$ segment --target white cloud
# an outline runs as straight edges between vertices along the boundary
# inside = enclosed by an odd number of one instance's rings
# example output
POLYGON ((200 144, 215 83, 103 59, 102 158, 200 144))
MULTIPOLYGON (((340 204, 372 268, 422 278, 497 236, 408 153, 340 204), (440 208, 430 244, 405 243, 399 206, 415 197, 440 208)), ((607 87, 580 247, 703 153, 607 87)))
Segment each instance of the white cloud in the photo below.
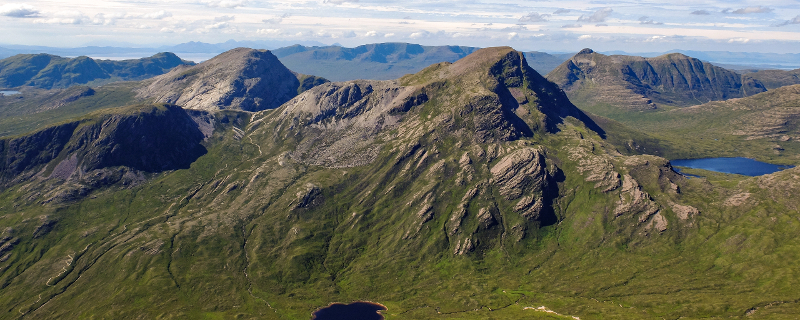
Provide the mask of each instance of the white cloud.
POLYGON ((386 38, 390 38, 395 36, 395 33, 388 33, 383 36, 386 38))
POLYGON ((693 15, 710 15, 710 12, 709 12, 705 10, 696 10, 690 13, 693 15))
POLYGON ((728 43, 742 43, 742 44, 750 42, 750 39, 746 38, 733 38, 728 40, 728 43))
POLYGON ((207 25, 206 24, 205 29, 223 29, 228 27, 230 25, 226 22, 220 22, 209 25, 207 25))
POLYGON ((263 19, 262 22, 270 24, 278 24, 284 21, 282 20, 291 16, 289 13, 284 13, 284 14, 278 17, 276 17, 268 19, 263 19))
POLYGON ((224 15, 224 16, 215 17, 214 20, 216 22, 222 22, 233 21, 235 18, 235 16, 228 15, 224 15))
POLYGON ((578 40, 587 40, 592 39, 592 35, 582 35, 578 37, 578 40))
POLYGON ((582 21, 595 23, 604 22, 606 18, 610 16, 613 11, 613 9, 609 7, 604 8, 600 9, 590 15, 581 15, 577 21, 582 21))
POLYGON ((204 0, 203 3, 210 7, 229 8, 236 8, 245 6, 250 2, 247 0, 204 0))
POLYGON ((409 38, 413 39, 417 39, 426 38, 430 35, 430 32, 426 31, 422 31, 418 32, 410 33, 409 38))
POLYGON ((91 23, 95 25, 113 25, 115 24, 117 19, 125 18, 125 14, 110 14, 98 13, 92 18, 91 23))
POLYGON ((24 18, 35 17, 39 15, 40 11, 31 5, 25 4, 11 3, 13 4, 7 4, 0 6, 0 16, 4 16, 20 18, 24 18))
POLYGON ((545 22, 550 15, 548 14, 540 14, 536 12, 531 12, 526 15, 521 17, 519 20, 521 22, 545 22))
POLYGON ((86 15, 79 11, 61 11, 55 13, 51 18, 43 19, 35 19, 33 23, 48 24, 61 24, 65 25, 70 24, 81 24, 85 22, 91 22, 92 20, 86 15))
POLYGON ((172 13, 168 12, 164 10, 160 10, 160 11, 149 13, 142 16, 142 18, 149 19, 153 19, 158 20, 163 19, 168 17, 172 17, 172 13))
POLYGON ((774 26, 778 27, 785 26, 791 24, 800 24, 800 14, 792 19, 785 21, 774 26))
POLYGON ((583 26, 580 24, 569 24, 561 26, 561 28, 580 28, 583 26))
POLYGON ((512 33, 508 33, 508 39, 511 40, 517 39, 519 38, 519 34, 516 32, 510 32, 512 33))
POLYGON ((358 0, 323 0, 323 3, 328 3, 340 5, 347 2, 355 3, 360 1, 358 0))
POLYGON ((553 14, 561 14, 568 13, 572 10, 561 8, 557 9, 554 13, 553 11, 553 14))
POLYGON ((375 37, 379 35, 377 31, 372 30, 365 33, 365 35, 363 36, 368 37, 375 37))
POLYGON ((258 34, 265 35, 274 36, 279 35, 283 32, 282 31, 281 29, 258 29, 257 32, 258 34))
POLYGON ((660 25, 664 24, 661 22, 657 22, 647 16, 643 16, 638 19, 640 22, 640 24, 660 25))
POLYGON ((749 7, 738 9, 734 11, 732 11, 732 13, 737 14, 741 14, 762 13, 768 13, 773 11, 773 9, 771 8, 760 6, 756 6, 758 7, 749 7))

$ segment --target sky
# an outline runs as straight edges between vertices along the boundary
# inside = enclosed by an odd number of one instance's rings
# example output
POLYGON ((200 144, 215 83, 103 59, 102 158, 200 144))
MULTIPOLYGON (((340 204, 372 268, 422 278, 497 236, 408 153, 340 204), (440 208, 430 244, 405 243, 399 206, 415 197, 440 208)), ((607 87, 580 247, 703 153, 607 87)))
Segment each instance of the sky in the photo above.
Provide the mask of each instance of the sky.
POLYGON ((14 1, 0 0, 0 44, 37 45, 60 47, 76 47, 88 45, 153 47, 194 41, 217 43, 233 39, 239 41, 279 40, 284 41, 314 41, 351 47, 363 44, 385 42, 407 42, 428 45, 460 45, 482 47, 508 45, 518 50, 556 52, 572 52, 588 47, 599 51, 658 52, 675 49, 713 51, 800 53, 800 0, 720 1, 657 0, 649 1, 569 1, 454 0, 446 1, 420 0, 393 1, 373 0, 280 0, 276 1, 228 0, 39 0, 14 1))

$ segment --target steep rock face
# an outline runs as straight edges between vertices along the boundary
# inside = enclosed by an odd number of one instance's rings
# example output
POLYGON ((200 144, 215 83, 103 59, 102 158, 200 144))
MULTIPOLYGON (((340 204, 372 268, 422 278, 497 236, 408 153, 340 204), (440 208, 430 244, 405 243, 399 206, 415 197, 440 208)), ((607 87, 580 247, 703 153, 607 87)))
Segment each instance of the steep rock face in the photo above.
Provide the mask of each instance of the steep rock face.
POLYGON ((292 158, 312 164, 330 167, 346 167, 366 164, 374 160, 382 145, 374 141, 379 131, 396 126, 401 117, 397 114, 392 114, 391 110, 408 105, 420 104, 425 101, 416 101, 412 95, 415 88, 404 88, 392 81, 355 81, 343 83, 328 83, 314 88, 290 101, 282 108, 283 112, 276 119, 282 123, 276 129, 276 133, 287 130, 286 135, 290 134, 303 139, 296 149, 290 153, 292 158))
POLYGON ((546 76, 565 90, 572 100, 588 106, 596 104, 608 104, 626 110, 640 110, 656 108, 658 104, 678 106, 687 106, 705 103, 711 101, 745 97, 766 91, 765 87, 757 80, 744 77, 732 71, 677 53, 669 54, 653 58, 615 55, 607 56, 585 48, 546 76))
MULTIPOLYGON (((479 51, 453 64, 437 64, 415 75, 396 81, 357 81, 325 84, 314 88, 289 101, 275 119, 281 124, 276 127, 274 135, 283 139, 293 136, 304 141, 290 154, 296 159, 319 165, 334 167, 368 163, 377 156, 380 145, 372 141, 383 131, 399 127, 401 121, 405 121, 398 134, 402 136, 419 133, 424 120, 406 115, 422 112, 427 114, 425 121, 430 120, 436 124, 431 129, 438 135, 454 135, 479 143, 508 141, 531 135, 535 132, 554 132, 565 117, 574 117, 594 128, 593 122, 571 103, 559 89, 528 66, 522 54, 509 48, 492 48, 479 51)), ((253 121, 258 125, 264 119, 253 121)))
POLYGON ((523 54, 506 47, 482 49, 452 64, 443 63, 432 66, 415 75, 405 77, 400 80, 408 84, 422 84, 441 98, 436 99, 439 105, 459 106, 458 115, 469 115, 466 122, 474 128, 479 140, 512 140, 519 137, 528 136, 536 131, 556 132, 559 124, 567 117, 572 117, 584 122, 592 129, 599 130, 592 120, 570 102, 566 95, 554 84, 529 67, 523 54), (459 87, 476 89, 459 91, 459 87))
POLYGON ((34 177, 45 180, 56 179, 71 181, 78 184, 93 184, 86 181, 101 179, 92 183, 102 185, 118 181, 126 171, 155 172, 184 168, 207 151, 201 144, 205 136, 191 116, 179 107, 170 105, 131 107, 113 110, 109 113, 96 114, 88 118, 55 126, 24 136, 2 140, 0 144, 0 169, 3 185, 8 186, 34 177))
POLYGON ((296 96, 300 84, 296 76, 289 70, 269 51, 243 48, 237 48, 219 55, 198 65, 179 68, 146 82, 144 87, 140 89, 137 97, 159 103, 176 104, 188 109, 209 110, 232 109, 236 110, 255 111, 276 108, 296 96))

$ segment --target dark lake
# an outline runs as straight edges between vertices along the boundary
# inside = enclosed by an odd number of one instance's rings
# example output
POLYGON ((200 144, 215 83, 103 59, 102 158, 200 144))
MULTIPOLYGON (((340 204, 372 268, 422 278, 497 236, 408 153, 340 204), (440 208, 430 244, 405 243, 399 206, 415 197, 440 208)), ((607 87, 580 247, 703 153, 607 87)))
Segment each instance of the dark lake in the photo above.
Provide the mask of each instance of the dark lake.
POLYGON ((353 302, 355 303, 348 304, 334 303, 327 307, 319 309, 313 313, 312 320, 382 320, 385 318, 377 311, 387 310, 387 308, 379 304, 368 302, 353 302))
MULTIPOLYGON (((758 176, 773 173, 785 169, 793 167, 794 166, 778 165, 762 162, 747 158, 737 157, 731 158, 712 158, 696 159, 674 160, 670 161, 673 166, 687 167, 725 173, 737 174, 749 176, 758 176)), ((680 172, 680 170, 676 168, 676 171, 680 172)))

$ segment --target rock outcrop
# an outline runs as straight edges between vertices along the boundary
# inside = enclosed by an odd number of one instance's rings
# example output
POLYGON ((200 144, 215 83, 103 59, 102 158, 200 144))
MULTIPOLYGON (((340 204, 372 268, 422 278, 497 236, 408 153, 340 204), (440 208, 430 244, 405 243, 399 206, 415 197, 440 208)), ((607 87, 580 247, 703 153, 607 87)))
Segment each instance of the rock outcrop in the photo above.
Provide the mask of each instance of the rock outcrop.
POLYGON ((137 98, 158 103, 176 104, 188 109, 209 110, 231 109, 235 110, 256 111, 276 108, 296 96, 300 83, 297 77, 288 69, 269 51, 243 48, 236 48, 197 65, 177 68, 166 74, 147 81, 144 87, 138 90, 137 98))

